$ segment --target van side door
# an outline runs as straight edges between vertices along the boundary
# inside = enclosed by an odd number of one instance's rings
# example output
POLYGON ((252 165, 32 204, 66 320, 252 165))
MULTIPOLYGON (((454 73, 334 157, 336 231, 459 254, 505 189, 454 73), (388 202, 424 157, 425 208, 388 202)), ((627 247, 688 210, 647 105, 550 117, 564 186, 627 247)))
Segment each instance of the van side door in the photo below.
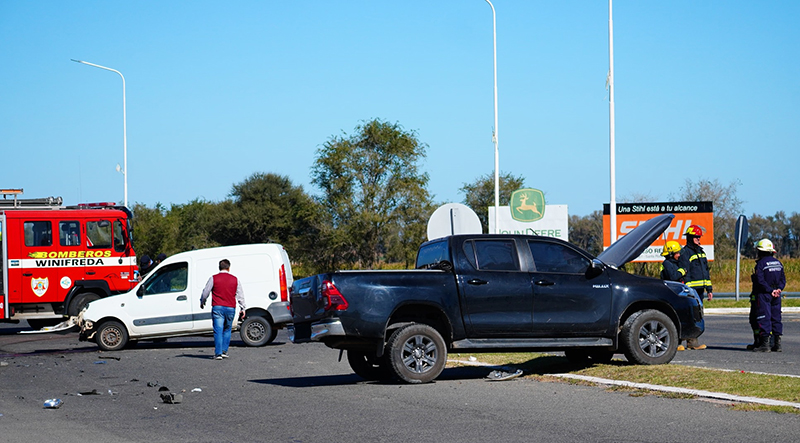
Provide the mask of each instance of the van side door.
POLYGON ((190 332, 193 326, 192 311, 191 305, 194 301, 188 284, 189 278, 189 264, 186 260, 164 266, 149 274, 138 288, 135 297, 130 298, 125 307, 132 324, 132 331, 140 334, 151 335, 169 332, 190 332))

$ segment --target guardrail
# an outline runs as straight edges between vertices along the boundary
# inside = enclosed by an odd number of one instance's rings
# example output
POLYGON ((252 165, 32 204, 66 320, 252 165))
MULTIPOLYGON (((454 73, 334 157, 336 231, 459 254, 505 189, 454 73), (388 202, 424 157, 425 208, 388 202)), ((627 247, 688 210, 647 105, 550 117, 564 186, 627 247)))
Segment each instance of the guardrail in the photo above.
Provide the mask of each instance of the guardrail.
MULTIPOLYGON (((714 298, 735 298, 735 292, 713 292, 714 298)), ((783 292, 783 296, 786 298, 800 298, 800 292, 783 292)), ((749 292, 740 292, 739 295, 740 299, 744 297, 744 298, 748 298, 750 294, 749 292)))

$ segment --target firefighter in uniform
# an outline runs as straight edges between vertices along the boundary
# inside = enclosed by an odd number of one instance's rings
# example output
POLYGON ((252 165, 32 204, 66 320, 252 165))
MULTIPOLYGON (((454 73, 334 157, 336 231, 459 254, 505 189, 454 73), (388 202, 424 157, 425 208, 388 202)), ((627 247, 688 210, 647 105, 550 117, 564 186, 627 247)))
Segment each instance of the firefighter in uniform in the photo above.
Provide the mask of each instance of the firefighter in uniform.
POLYGON ((751 293, 751 309, 754 315, 750 317, 754 332, 758 334, 754 343, 753 351, 760 352, 781 352, 782 323, 781 318, 781 295, 786 283, 784 268, 780 261, 773 257, 775 251, 772 242, 766 238, 755 243, 758 255, 754 272, 752 279, 753 283, 753 289, 751 293), (774 344, 770 347, 770 336, 774 340, 774 344))
POLYGON ((682 281, 683 276, 679 271, 679 266, 678 262, 681 251, 681 247, 679 243, 671 240, 667 242, 662 254, 665 258, 660 267, 660 276, 662 280, 682 281))
MULTIPOLYGON (((700 244, 700 239, 703 234, 703 229, 696 225, 690 225, 684 234, 686 238, 686 244, 680 252, 679 265, 679 273, 681 274, 686 285, 694 289, 702 300, 707 291, 709 301, 713 298, 713 291, 706 254, 700 244)), ((695 338, 687 340, 686 348, 697 350, 705 349, 706 345, 697 343, 699 341, 695 338)), ((684 350, 684 346, 678 346, 679 351, 684 350)))

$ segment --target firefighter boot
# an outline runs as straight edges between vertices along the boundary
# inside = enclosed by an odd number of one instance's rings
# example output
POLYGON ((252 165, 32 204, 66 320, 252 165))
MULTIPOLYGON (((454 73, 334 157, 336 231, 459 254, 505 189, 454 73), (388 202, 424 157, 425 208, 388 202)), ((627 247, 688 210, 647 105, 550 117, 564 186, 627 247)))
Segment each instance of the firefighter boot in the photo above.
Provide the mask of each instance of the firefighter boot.
POLYGON ((754 334, 754 343, 752 344, 747 345, 746 348, 747 350, 751 350, 755 349, 758 345, 759 334, 755 333, 757 334, 754 334))
POLYGON ((773 335, 774 339, 774 344, 771 348, 772 353, 773 352, 782 352, 781 341, 781 336, 779 335, 773 335))
POLYGON ((757 340, 757 346, 752 350, 755 352, 770 352, 769 341, 769 336, 762 336, 760 334, 757 340))

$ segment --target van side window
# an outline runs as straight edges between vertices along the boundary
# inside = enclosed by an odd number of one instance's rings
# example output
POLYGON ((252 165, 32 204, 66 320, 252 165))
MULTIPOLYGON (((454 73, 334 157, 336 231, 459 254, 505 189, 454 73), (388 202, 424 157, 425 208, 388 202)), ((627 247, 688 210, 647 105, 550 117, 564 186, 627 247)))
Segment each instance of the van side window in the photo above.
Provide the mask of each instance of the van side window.
POLYGON ((111 223, 107 220, 100 220, 98 221, 89 221, 86 223, 87 237, 87 246, 90 248, 103 248, 107 249, 112 247, 112 230, 111 223))
POLYGON ((81 246, 80 227, 80 223, 77 221, 59 221, 59 237, 61 246, 81 246))
POLYGON ((160 269, 153 275, 148 278, 144 286, 144 295, 186 291, 188 282, 188 264, 184 262, 167 265, 160 269))
POLYGON ((25 246, 31 247, 42 246, 52 246, 52 230, 50 221, 26 221, 24 224, 24 228, 25 246))
POLYGON ((125 239, 125 232, 123 229, 122 223, 118 220, 113 222, 114 234, 114 239, 113 239, 115 251, 119 252, 123 252, 126 248, 125 239))

